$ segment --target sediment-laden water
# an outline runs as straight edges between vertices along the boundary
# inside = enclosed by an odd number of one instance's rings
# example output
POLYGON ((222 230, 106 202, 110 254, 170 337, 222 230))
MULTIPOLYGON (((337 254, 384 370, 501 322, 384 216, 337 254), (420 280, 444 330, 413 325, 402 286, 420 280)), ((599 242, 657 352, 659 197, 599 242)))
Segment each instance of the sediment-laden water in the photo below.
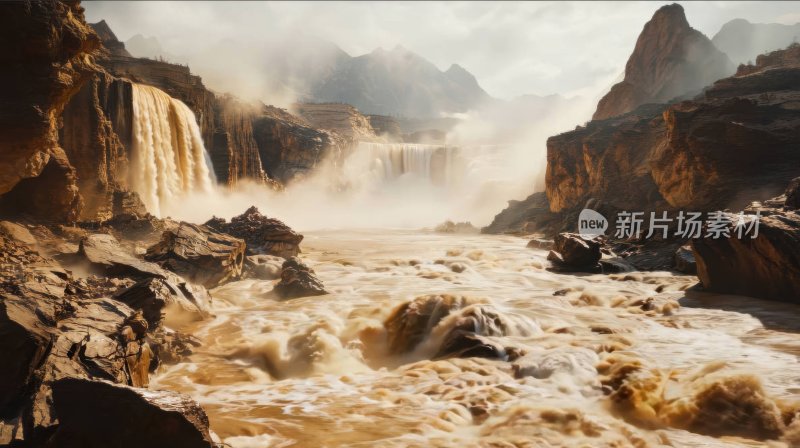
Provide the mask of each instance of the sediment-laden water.
POLYGON ((156 215, 160 215, 170 206, 175 206, 189 192, 208 193, 213 189, 215 182, 210 160, 204 146, 199 126, 192 110, 181 101, 171 97, 163 91, 155 87, 133 83, 133 145, 131 157, 130 185, 140 196, 147 209, 156 215))
POLYGON ((800 340, 796 306, 688 291, 697 277, 657 273, 632 273, 608 275, 561 275, 546 271, 545 251, 526 249, 524 240, 512 236, 451 235, 395 230, 346 232, 306 232, 303 257, 325 283, 330 295, 281 301, 271 294, 272 282, 244 280, 213 290, 216 318, 187 328, 204 342, 188 362, 169 367, 159 373, 151 387, 183 390, 204 405, 218 438, 234 447, 330 447, 481 446, 503 447, 580 446, 786 446, 768 439, 799 440, 797 423, 788 427, 800 396, 800 340), (511 362, 478 358, 434 360, 442 335, 455 319, 442 319, 419 345, 404 355, 390 355, 384 323, 401 304, 425 295, 449 295, 492 311, 496 324, 509 329, 491 338, 521 356, 511 362))

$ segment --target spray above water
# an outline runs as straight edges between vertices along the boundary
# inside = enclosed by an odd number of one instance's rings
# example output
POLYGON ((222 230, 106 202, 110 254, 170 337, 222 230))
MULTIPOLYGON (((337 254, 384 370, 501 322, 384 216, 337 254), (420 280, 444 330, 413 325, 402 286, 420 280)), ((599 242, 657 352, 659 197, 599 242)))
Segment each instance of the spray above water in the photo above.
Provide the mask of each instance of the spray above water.
POLYGON ((129 181, 132 189, 138 192, 147 209, 156 215, 162 215, 167 207, 173 205, 187 194, 192 192, 207 193, 211 192, 215 183, 210 160, 204 146, 200 130, 193 112, 182 102, 171 97, 160 89, 133 83, 133 143, 129 181))

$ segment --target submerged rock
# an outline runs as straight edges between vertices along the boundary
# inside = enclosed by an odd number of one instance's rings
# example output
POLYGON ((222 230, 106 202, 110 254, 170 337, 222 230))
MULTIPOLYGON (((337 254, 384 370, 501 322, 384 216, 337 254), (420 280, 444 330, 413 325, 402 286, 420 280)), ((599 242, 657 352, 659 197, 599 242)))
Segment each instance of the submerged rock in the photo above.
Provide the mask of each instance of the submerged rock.
POLYGON ((533 249, 552 250, 554 247, 554 241, 552 240, 541 238, 533 238, 527 243, 526 247, 533 249))
POLYGON ((254 205, 240 215, 232 218, 230 223, 226 223, 224 219, 218 218, 212 218, 205 225, 215 230, 244 240, 247 245, 248 254, 260 254, 273 255, 288 258, 298 255, 300 251, 299 245, 304 236, 295 232, 288 226, 279 220, 262 215, 254 205))
POLYGON ((697 271, 696 261, 690 244, 679 247, 674 256, 674 264, 676 270, 682 273, 696 275, 697 271))
POLYGON ((162 447, 198 447, 209 448, 214 446, 210 435, 207 415, 199 405, 186 395, 174 392, 146 390, 117 385, 104 381, 94 381, 85 379, 70 378, 57 381, 53 384, 53 402, 59 417, 59 426, 51 441, 53 446, 95 448, 117 447, 121 448, 162 447))
POLYGON ((322 283, 316 276, 313 270, 296 258, 292 257, 284 262, 282 266, 281 277, 280 281, 275 285, 274 290, 281 298, 287 299, 328 294, 322 283))
POLYGON ((175 229, 164 231, 160 242, 147 249, 146 259, 158 263, 163 267, 182 276, 192 282, 211 288, 218 286, 228 281, 241 277, 245 253, 245 243, 240 239, 227 235, 214 232, 207 227, 186 223, 182 223, 175 229))
POLYGON ((429 335, 431 331, 441 320, 452 312, 468 306, 471 302, 468 298, 462 296, 442 295, 428 295, 418 297, 411 301, 405 303, 393 311, 391 315, 384 323, 388 336, 389 352, 393 354, 403 354, 411 351, 429 335))
POLYGON ((492 359, 509 360, 515 359, 521 355, 521 350, 506 347, 494 338, 509 335, 527 335, 531 331, 522 323, 510 319, 489 305, 472 305, 458 311, 441 324, 447 332, 434 358, 458 357, 462 358, 471 357, 479 357, 492 359))
POLYGON ((440 233, 458 233, 462 234, 479 233, 479 229, 474 226, 469 222, 454 222, 449 220, 435 227, 434 231, 440 233))
POLYGON ((283 263, 285 260, 280 257, 268 255, 252 255, 246 257, 244 265, 244 278, 253 278, 263 280, 270 280, 280 278, 283 263))

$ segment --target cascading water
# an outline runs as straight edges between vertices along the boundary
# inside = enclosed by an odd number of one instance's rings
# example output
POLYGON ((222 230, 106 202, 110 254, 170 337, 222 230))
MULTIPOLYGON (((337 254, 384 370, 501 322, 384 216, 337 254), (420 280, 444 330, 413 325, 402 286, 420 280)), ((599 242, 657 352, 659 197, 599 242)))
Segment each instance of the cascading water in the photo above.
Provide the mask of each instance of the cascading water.
POLYGON ((368 154, 369 160, 373 163, 372 167, 380 173, 383 180, 395 179, 403 175, 411 175, 430 180, 434 183, 447 183, 451 171, 451 164, 454 160, 452 154, 458 148, 438 145, 407 143, 386 143, 360 142, 356 151, 368 154))
POLYGON ((210 192, 215 182, 210 160, 204 146, 199 127, 192 111, 182 102, 171 97, 161 90, 154 87, 137 84, 133 84, 133 144, 129 177, 130 184, 134 191, 138 192, 148 211, 159 216, 183 196, 191 192, 210 192))

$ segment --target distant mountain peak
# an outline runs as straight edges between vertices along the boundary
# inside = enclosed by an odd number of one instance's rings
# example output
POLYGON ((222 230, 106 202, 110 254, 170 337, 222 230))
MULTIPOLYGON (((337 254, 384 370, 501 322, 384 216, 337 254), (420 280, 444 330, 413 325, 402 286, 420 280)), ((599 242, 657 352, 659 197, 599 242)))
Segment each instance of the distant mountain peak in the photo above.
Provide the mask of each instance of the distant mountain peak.
POLYGON ((651 102, 666 102, 678 96, 697 91, 719 79, 731 75, 735 70, 729 58, 715 47, 706 36, 689 25, 682 7, 676 3, 659 8, 644 26, 638 38, 634 49, 626 64, 624 80, 612 87, 611 91, 600 100, 593 119, 605 119, 628 112, 640 105, 651 102))

